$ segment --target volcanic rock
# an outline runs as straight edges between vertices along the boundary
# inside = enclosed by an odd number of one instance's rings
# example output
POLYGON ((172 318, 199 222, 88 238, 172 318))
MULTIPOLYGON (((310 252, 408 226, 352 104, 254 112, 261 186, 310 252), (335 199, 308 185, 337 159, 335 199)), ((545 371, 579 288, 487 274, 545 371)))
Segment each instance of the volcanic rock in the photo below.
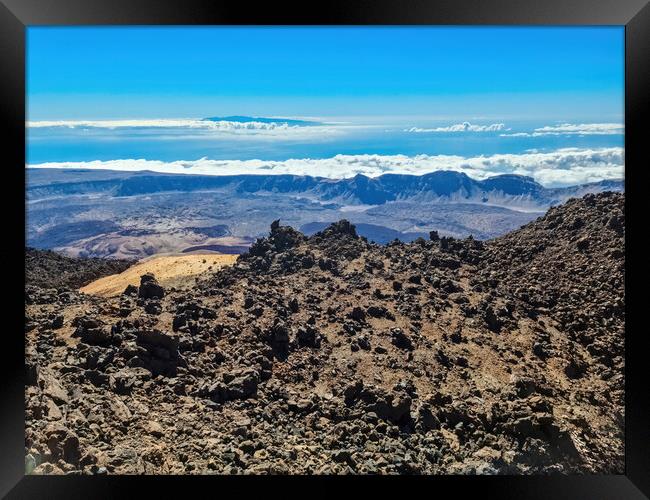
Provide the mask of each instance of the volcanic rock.
POLYGON ((75 260, 61 264, 56 254, 40 254, 26 259, 32 281, 26 288, 25 460, 33 474, 61 474, 77 471, 86 474, 257 474, 280 473, 303 474, 620 474, 624 472, 625 388, 625 194, 603 193, 570 200, 510 234, 488 241, 449 238, 432 231, 429 239, 378 245, 358 236, 352 224, 342 220, 309 237, 275 220, 267 237, 261 238, 231 266, 202 274, 190 288, 163 290, 153 276, 142 276, 140 286, 114 298, 93 297, 69 290, 70 276, 55 270, 72 270, 75 260))

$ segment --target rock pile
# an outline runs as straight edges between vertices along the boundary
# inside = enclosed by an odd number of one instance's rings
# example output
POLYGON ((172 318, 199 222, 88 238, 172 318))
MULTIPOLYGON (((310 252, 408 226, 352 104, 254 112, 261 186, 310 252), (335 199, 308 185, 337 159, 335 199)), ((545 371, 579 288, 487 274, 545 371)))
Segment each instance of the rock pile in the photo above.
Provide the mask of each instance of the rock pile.
POLYGON ((134 263, 128 260, 91 258, 85 259, 76 259, 64 256, 49 250, 39 250, 31 248, 26 248, 25 253, 26 275, 26 284, 40 288, 58 288, 77 289, 95 280, 108 275, 121 273, 134 263))
POLYGON ((190 290, 163 289, 150 274, 119 297, 107 299, 60 291, 56 281, 36 290, 26 308, 26 465, 28 472, 46 474, 194 473, 441 474, 621 473, 623 469, 624 389, 624 195, 607 193, 573 200, 509 235, 487 242, 441 238, 433 231, 429 240, 378 246, 358 237, 352 224, 342 220, 310 238, 275 221, 267 238, 260 239, 232 267, 201 277, 190 290))

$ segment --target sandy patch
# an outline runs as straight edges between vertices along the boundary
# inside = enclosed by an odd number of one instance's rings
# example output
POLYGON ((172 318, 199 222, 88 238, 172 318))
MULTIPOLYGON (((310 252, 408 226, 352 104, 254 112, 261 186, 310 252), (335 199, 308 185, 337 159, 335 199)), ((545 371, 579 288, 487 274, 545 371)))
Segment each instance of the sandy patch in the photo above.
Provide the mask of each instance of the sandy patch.
POLYGON ((201 274, 216 271, 222 267, 233 264, 238 256, 210 253, 208 254, 193 254, 166 256, 155 256, 140 261, 122 273, 101 278, 79 289, 83 293, 105 297, 112 297, 121 294, 129 284, 138 286, 140 282, 140 276, 146 273, 153 273, 163 287, 182 287, 192 284, 195 278, 201 274))

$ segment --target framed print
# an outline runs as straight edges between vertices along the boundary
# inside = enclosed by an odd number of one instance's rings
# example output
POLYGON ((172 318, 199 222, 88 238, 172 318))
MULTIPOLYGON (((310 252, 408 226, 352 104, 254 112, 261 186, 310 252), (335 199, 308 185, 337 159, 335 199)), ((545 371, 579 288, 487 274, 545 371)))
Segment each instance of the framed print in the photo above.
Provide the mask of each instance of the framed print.
POLYGON ((650 490, 643 333, 626 327, 636 294, 630 294, 628 204, 640 184, 642 135, 647 112, 649 7, 642 2, 474 2, 331 2, 314 11, 200 2, 54 2, 5 0, 2 9, 2 97, 9 178, 4 210, 8 231, 2 251, 9 268, 20 267, 6 302, 5 356, 2 491, 8 498, 120 496, 131 477, 170 494, 170 479, 265 485, 264 481, 351 481, 400 488, 403 481, 502 498, 645 498, 650 490))

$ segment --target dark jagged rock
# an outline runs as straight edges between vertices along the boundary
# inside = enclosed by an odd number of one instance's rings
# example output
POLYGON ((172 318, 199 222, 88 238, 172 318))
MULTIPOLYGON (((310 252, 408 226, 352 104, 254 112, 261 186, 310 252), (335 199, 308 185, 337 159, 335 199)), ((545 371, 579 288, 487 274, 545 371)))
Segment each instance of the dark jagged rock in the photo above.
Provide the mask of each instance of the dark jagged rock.
POLYGON ((297 333, 297 339, 300 345, 312 347, 318 347, 320 344, 320 336, 316 328, 310 325, 306 325, 298 328, 297 333))
MULTIPOLYGON (((271 230, 269 236, 265 238, 258 239, 250 248, 247 255, 254 257, 262 257, 285 251, 296 246, 306 238, 301 233, 289 226, 280 226, 280 221, 276 220, 271 225, 271 230)), ((244 259, 251 260, 247 259, 244 255, 244 259)))
POLYGON ((159 285, 153 274, 146 274, 141 276, 141 280, 140 285, 138 291, 138 296, 144 299, 149 299, 156 298, 160 299, 164 297, 165 293, 163 287, 159 285))
POLYGON ((373 414, 382 419, 390 421, 394 423, 405 423, 410 419, 411 397, 405 393, 399 392, 388 392, 374 386, 366 386, 360 380, 351 385, 344 392, 346 404, 362 408, 364 412, 373 414))
POLYGON ((321 232, 316 234, 318 237, 324 239, 340 237, 345 237, 358 238, 355 226, 347 220, 343 219, 332 224, 325 229, 321 232))
POLYGON ((224 380, 216 383, 209 387, 208 391, 208 395, 215 403, 224 403, 228 401, 246 399, 252 397, 256 394, 259 381, 259 374, 256 370, 246 369, 236 371, 232 373, 228 373, 224 380))
POLYGON ((76 319, 72 324, 77 326, 76 330, 73 332, 73 336, 80 338, 81 342, 92 345, 107 345, 111 343, 113 339, 110 329, 104 325, 101 321, 90 317, 84 316, 76 319))
POLYGON ((400 349, 409 350, 413 350, 414 346, 412 341, 408 335, 400 328, 391 329, 391 340, 394 345, 400 349))

